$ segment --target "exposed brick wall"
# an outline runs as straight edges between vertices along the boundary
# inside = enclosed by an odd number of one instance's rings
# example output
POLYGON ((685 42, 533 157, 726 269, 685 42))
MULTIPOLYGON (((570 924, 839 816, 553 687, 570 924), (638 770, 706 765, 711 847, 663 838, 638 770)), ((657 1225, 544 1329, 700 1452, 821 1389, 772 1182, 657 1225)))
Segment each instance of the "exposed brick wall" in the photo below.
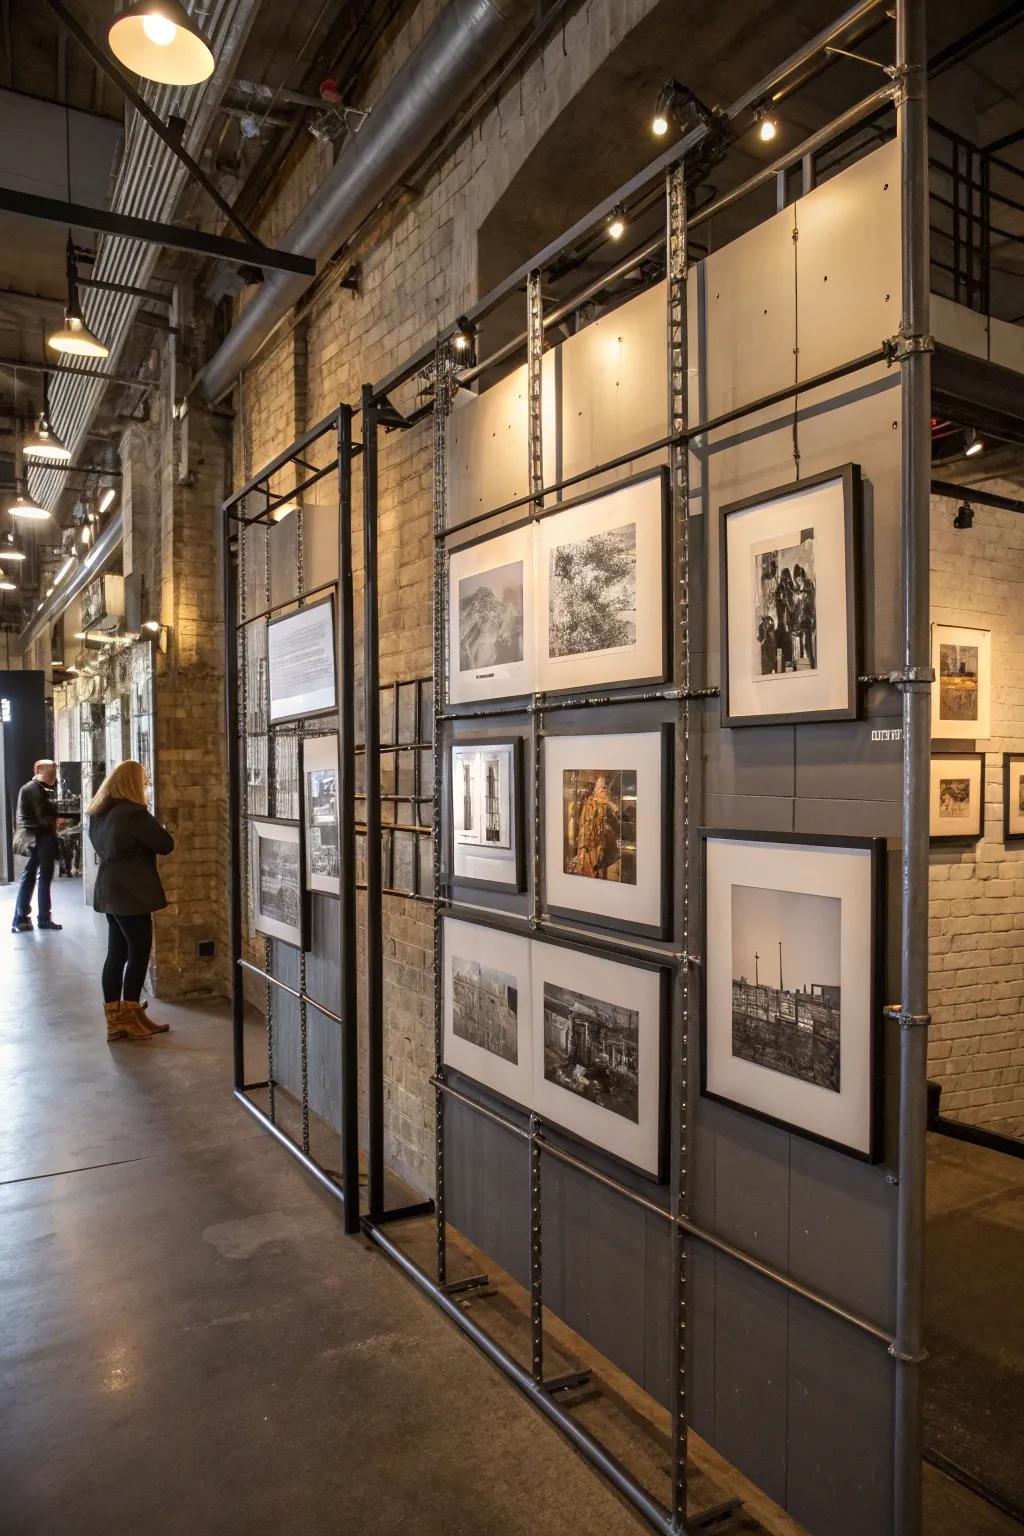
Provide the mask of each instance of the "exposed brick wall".
MULTIPOLYGON (((395 206, 379 228, 344 260, 359 261, 362 281, 357 295, 326 282, 304 307, 301 332, 289 327, 258 358, 244 379, 244 408, 252 463, 256 468, 285 448, 305 422, 317 420, 344 399, 357 404, 361 385, 382 378, 476 298, 476 252, 479 227, 545 131, 622 37, 651 9, 656 0, 590 0, 557 29, 541 53, 417 190, 395 206)), ((389 898, 385 905, 385 994, 386 1154, 391 1165, 423 1190, 433 1185, 433 1094, 427 1083, 432 1066, 432 915, 423 905, 389 898)), ((382 683, 429 674, 431 667, 431 528, 432 452, 429 422, 380 439, 380 666, 382 683)), ((322 146, 309 146, 284 179, 259 228, 264 235, 285 229, 328 166, 322 146)), ((441 9, 440 0, 424 0, 390 46, 365 96, 375 100, 441 9)), ((236 484, 244 478, 242 432, 236 429, 233 452, 236 484)), ((360 489, 357 465, 355 539, 357 565, 361 546, 360 489)), ((411 386, 395 402, 406 409, 420 402, 411 386)), ((361 575, 357 569, 357 604, 361 596, 361 575)), ((365 1047, 360 1074, 365 1085, 365 1047)))
MULTIPOLYGON (((992 630, 992 736, 986 744, 985 827, 981 841, 961 849, 955 845, 933 847, 930 876, 930 984, 933 1021, 929 1051, 929 1076, 942 1084, 942 1114, 1017 1136, 1024 1133, 1024 848, 1003 844, 1003 752, 1024 750, 1024 524, 1016 513, 974 505, 974 527, 957 531, 951 526, 956 503, 936 496, 932 501, 931 596, 933 621, 992 630)), ((994 483, 988 488, 1019 498, 1021 485, 994 483)))

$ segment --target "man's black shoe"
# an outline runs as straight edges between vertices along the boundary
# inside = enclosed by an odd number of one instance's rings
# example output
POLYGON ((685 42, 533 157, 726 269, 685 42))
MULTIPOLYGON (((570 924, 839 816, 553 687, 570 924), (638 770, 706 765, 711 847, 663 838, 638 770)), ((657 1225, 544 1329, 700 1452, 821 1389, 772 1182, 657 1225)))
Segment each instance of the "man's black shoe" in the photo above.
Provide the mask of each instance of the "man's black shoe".
POLYGON ((11 929, 12 933, 17 933, 32 930, 33 925, 30 918, 16 918, 13 920, 11 929))
POLYGON ((50 930, 61 931, 64 926, 51 920, 39 921, 36 926, 41 930, 50 930))

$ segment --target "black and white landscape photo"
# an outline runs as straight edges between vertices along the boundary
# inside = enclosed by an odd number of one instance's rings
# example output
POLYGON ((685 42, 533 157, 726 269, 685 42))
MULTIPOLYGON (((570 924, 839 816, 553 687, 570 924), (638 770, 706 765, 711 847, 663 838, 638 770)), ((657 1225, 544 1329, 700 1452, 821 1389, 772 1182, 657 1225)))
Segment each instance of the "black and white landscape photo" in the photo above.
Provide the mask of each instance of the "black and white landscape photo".
POLYGON ((805 528, 776 539, 768 547, 758 546, 753 550, 754 576, 752 588, 754 604, 753 636, 754 640, 753 668, 755 677, 769 677, 790 673, 812 673, 818 670, 818 633, 814 528, 805 528))
POLYGON ((739 1059, 838 1094, 840 1090, 841 976, 841 900, 837 897, 737 885, 732 886, 732 1054, 739 1059))
POLYGON ((549 557, 548 613, 548 655, 553 658, 617 649, 635 644, 637 633, 637 527, 632 522, 552 547, 549 557))
POLYGON ((545 1080, 635 1124, 639 1122, 639 1012, 627 1006, 617 1005, 545 980, 543 988, 543 1032, 545 1080))
POLYGON ((515 976, 478 960, 455 955, 452 960, 452 1029, 456 1036, 513 1064, 518 1064, 518 984, 515 976))
POLYGON ((258 841, 258 882, 259 910, 262 915, 286 926, 297 928, 300 922, 300 890, 299 845, 297 840, 286 840, 271 836, 259 836, 258 841))
POLYGON ((334 768, 307 771, 307 826, 308 860, 311 875, 333 880, 340 879, 337 774, 334 768))
POLYGON ((461 671, 467 672, 524 661, 524 567, 522 561, 513 561, 495 568, 462 578, 458 584, 459 634, 459 666, 461 671))

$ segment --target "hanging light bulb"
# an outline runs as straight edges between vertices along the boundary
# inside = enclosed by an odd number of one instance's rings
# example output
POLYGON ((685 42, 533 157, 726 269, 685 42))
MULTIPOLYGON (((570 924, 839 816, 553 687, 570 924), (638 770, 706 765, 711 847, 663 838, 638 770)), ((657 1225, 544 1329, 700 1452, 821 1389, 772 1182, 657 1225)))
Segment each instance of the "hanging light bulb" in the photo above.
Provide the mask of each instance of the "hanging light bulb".
POLYGON ((134 0, 112 21, 108 34, 109 45, 116 58, 129 69, 147 79, 168 85, 196 85, 214 73, 215 61, 210 45, 179 0, 134 0))
POLYGON ((67 272, 68 298, 64 313, 64 325, 47 337, 48 345, 56 351, 67 354, 102 358, 109 356, 109 350, 88 326, 82 313, 77 278, 77 267, 72 239, 69 231, 67 247, 67 272))
POLYGON ((770 143, 776 138, 779 126, 777 118, 771 113, 768 102, 763 102, 755 109, 754 116, 759 138, 762 143, 770 143))

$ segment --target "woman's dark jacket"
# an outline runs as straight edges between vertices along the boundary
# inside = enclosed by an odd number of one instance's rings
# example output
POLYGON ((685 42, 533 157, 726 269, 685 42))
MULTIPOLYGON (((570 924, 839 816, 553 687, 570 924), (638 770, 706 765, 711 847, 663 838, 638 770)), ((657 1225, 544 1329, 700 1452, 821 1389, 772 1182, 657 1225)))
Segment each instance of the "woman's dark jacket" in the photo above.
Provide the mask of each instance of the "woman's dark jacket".
POLYGON ((174 839, 144 807, 128 800, 113 800, 107 811, 90 817, 88 836, 100 860, 94 891, 94 910, 119 916, 147 915, 168 905, 156 865, 156 856, 172 853, 174 839))

